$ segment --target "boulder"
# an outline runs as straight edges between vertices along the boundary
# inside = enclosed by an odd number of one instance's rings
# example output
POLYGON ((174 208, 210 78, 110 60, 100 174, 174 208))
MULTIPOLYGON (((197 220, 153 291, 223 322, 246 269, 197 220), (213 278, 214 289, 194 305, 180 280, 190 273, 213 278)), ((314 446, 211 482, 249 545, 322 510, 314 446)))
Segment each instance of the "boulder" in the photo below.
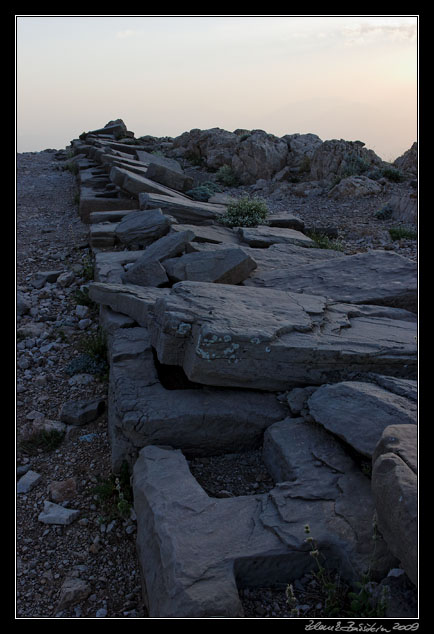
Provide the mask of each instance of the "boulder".
POLYGON ((270 179, 286 165, 288 154, 288 144, 283 140, 273 135, 260 130, 253 130, 244 140, 240 141, 236 152, 232 158, 232 167, 235 173, 243 185, 250 185, 255 183, 259 179, 270 179))
POLYGON ((245 280, 256 267, 256 262, 240 248, 235 247, 215 251, 192 253, 188 253, 180 257, 166 260, 164 263, 164 267, 170 280, 177 282, 183 280, 190 280, 228 284, 238 284, 245 280))
POLYGON ((339 258, 318 261, 295 267, 289 263, 284 267, 264 272, 256 271, 255 275, 246 281, 247 285, 273 288, 300 293, 316 294, 342 302, 360 304, 371 304, 392 306, 417 312, 418 297, 417 288, 417 264, 407 258, 391 251, 377 250, 339 258))
POLYGON ((392 552, 400 561, 402 566, 413 584, 418 585, 418 499, 417 456, 417 427, 413 425, 392 425, 385 428, 373 454, 372 491, 376 506, 378 527, 392 552))
POLYGON ((61 406, 60 417, 61 421, 73 425, 82 425, 90 422, 99 417, 105 408, 105 400, 100 398, 95 399, 82 399, 74 401, 67 401, 61 406))
POLYGON ((382 186, 374 180, 362 175, 354 175, 343 179, 328 192, 328 198, 340 199, 348 197, 359 197, 382 193, 382 186))
POLYGON ((406 193, 392 196, 388 202, 388 206, 392 211, 392 218, 399 221, 416 225, 418 221, 418 197, 417 190, 406 193))
MULTIPOLYGON (((392 424, 399 425, 417 425, 417 404, 413 401, 391 391, 374 383, 358 381, 345 381, 338 383, 320 386, 308 399, 309 412, 315 421, 340 438, 362 455, 371 458, 385 428, 392 424)), ((414 387, 415 381, 410 383, 414 387)))
POLYGON ((124 217, 117 225, 115 229, 115 235, 120 242, 128 246, 134 245, 147 246, 168 233, 171 225, 169 218, 162 213, 161 209, 152 209, 148 210, 139 210, 132 212, 124 217))
POLYGON ((346 178, 350 176, 359 175, 371 169, 383 165, 382 160, 371 150, 364 148, 364 143, 360 141, 349 141, 333 139, 325 141, 316 148, 311 158, 310 171, 310 179, 318 181, 332 181, 338 178, 346 178))

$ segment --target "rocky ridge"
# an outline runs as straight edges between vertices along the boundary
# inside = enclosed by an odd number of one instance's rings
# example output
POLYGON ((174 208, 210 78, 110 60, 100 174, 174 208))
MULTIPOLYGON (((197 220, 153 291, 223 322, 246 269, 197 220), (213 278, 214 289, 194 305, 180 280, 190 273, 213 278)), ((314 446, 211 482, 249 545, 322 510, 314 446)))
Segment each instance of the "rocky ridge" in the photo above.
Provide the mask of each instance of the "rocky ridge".
MULTIPOLYGON (((287 455, 286 429, 306 440, 325 412, 314 403, 328 383, 354 388, 359 379, 368 394, 375 392, 406 413, 403 428, 408 426, 415 377, 410 370, 416 290, 409 265, 418 258, 415 239, 393 240, 387 229, 415 225, 399 219, 399 206, 385 208, 394 195, 400 199, 413 193, 414 172, 398 183, 377 174, 388 167, 359 143, 323 142, 313 135, 290 135, 280 140, 261 132, 192 131, 175 139, 136 138, 118 120, 71 143, 72 156, 65 151, 18 155, 17 315, 18 319, 17 387, 18 457, 18 616, 109 617, 291 616, 284 588, 292 580, 298 591, 298 616, 319 616, 324 608, 305 558, 287 568, 277 565, 275 543, 274 566, 255 573, 247 566, 248 558, 261 552, 265 532, 238 572, 238 591, 220 605, 201 594, 192 603, 171 601, 166 608, 159 580, 150 581, 160 565, 151 546, 148 520, 177 490, 160 488, 156 499, 143 494, 162 473, 155 469, 152 445, 171 446, 160 454, 165 474, 173 460, 175 481, 184 469, 182 450, 188 459, 185 484, 177 498, 187 497, 192 473, 207 493, 191 503, 208 506, 211 500, 223 500, 215 509, 258 514, 256 524, 268 526, 274 506, 282 511, 298 497, 310 499, 305 484, 297 494, 277 483, 293 481, 298 457, 287 455), (347 367, 343 376, 304 377, 291 384, 262 384, 257 372, 253 391, 250 417, 261 411, 271 415, 244 428, 240 418, 249 394, 237 389, 237 341, 233 324, 223 352, 223 363, 233 360, 228 382, 219 371, 204 382, 206 363, 193 373, 192 356, 185 347, 197 308, 174 304, 173 283, 195 300, 194 260, 210 291, 237 288, 249 297, 248 281, 274 272, 285 261, 310 266, 305 252, 320 252, 283 235, 317 229, 338 238, 343 250, 325 262, 375 250, 405 258, 409 277, 404 294, 406 304, 376 298, 376 310, 359 307, 359 319, 398 327, 401 350, 396 377, 382 378, 385 366, 347 367), (266 197, 280 240, 260 247, 248 246, 245 235, 222 228, 217 219, 225 212, 225 196, 248 193, 266 197), (110 383, 83 355, 83 334, 96 341, 101 323, 109 341, 110 383), (186 188, 215 180, 218 168, 230 164, 240 183, 197 203, 186 188), (212 267, 229 261, 216 255, 230 250, 254 262, 220 285, 212 267), (122 513, 121 470, 125 461, 133 468, 134 508, 122 513), (40 430, 60 432, 63 442, 50 453, 31 444, 40 430), (144 410, 136 391, 156 400, 152 416, 138 426, 144 410), (369 164, 373 178, 346 176, 353 165, 369 164), (171 325, 179 334, 164 343, 167 315, 185 313, 171 325), (102 505, 101 485, 108 489, 112 507, 102 505), (352 188, 333 193, 335 187, 352 178, 352 188), (276 456, 282 453, 281 472, 273 472, 276 456), (123 226, 134 215, 146 224, 123 226), (208 420, 207 439, 202 435, 200 421, 208 420), (78 211, 73 201, 77 185, 80 196, 78 211), (131 402, 139 415, 136 422, 131 418, 131 402), (408 329, 408 341, 403 348, 403 328, 408 329), (298 229, 290 229, 291 217, 296 217, 298 229), (144 579, 146 594, 141 593, 140 576, 144 579), (261 447, 264 431, 268 446, 261 447), (154 416, 166 406, 164 416, 154 416), (218 421, 215 433, 210 422, 218 421)), ((413 559, 399 552, 389 536, 373 588, 392 587, 391 616, 415 615, 413 559), (386 574, 398 568, 402 560, 407 570, 386 574)), ((334 465, 325 499, 334 499, 351 525, 351 502, 333 492, 336 469, 347 478, 357 478, 372 509, 369 479, 358 471, 363 461, 371 461, 372 449, 361 453, 356 441, 346 434, 340 436, 352 458, 343 457, 346 467, 334 465)), ((286 321, 307 334, 328 302, 303 295, 304 309, 286 321)), ((318 528, 318 538, 328 557, 344 570, 343 559, 318 528)), ((181 512, 173 522, 190 522, 200 551, 202 537, 199 517, 184 518, 181 512)), ((309 517, 305 506, 300 505, 300 527, 329 507, 318 500, 318 510, 309 517)), ((315 460, 337 431, 333 428, 311 452, 315 460)), ((351 331, 357 321, 355 307, 345 313, 351 331)), ((407 511, 406 530, 414 531, 414 510, 407 511)), ((313 476, 309 471, 294 478, 298 487, 313 476)), ((180 580, 173 579, 171 594, 181 592, 180 580)), ((384 426, 381 420, 373 438, 380 439, 384 426)), ((353 563, 366 561, 355 552, 351 555, 353 563)), ((340 454, 337 445, 324 463, 340 454)), ((284 521, 280 538, 288 546, 284 521)), ((176 562, 182 565, 184 553, 180 550, 176 562)), ((366 511, 370 523, 374 511, 366 511)), ((246 347, 248 365, 252 358, 246 347)))

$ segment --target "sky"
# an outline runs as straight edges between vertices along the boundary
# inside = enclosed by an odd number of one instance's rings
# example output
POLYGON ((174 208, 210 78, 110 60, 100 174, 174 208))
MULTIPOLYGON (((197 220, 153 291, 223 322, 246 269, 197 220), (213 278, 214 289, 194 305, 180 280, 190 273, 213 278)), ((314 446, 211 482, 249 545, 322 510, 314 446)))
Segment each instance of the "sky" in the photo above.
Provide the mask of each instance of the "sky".
POLYGON ((280 136, 297 133, 315 133, 322 139, 361 140, 384 160, 391 162, 410 147, 418 136, 418 16, 136 16, 16 15, 16 152, 40 151, 48 148, 63 149, 83 132, 102 127, 111 120, 121 118, 136 137, 146 135, 175 137, 194 128, 259 129, 280 136))

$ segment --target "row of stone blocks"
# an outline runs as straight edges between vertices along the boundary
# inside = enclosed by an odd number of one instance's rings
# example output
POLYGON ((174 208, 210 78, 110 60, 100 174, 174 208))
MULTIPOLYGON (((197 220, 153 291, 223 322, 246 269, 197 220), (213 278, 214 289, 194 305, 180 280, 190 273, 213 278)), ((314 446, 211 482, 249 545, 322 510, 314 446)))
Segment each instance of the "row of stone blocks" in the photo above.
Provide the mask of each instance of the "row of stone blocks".
MULTIPOLYGON (((108 247, 121 219, 139 209, 161 208, 171 220, 170 236, 188 231, 188 252, 216 250, 240 243, 259 266, 242 285, 191 280, 160 286, 149 277, 149 243, 156 252, 164 247, 156 235, 138 250, 96 253, 96 280, 90 287, 90 297, 101 305, 101 320, 109 339, 110 378, 109 395, 109 431, 114 472, 126 461, 130 463, 138 528, 137 543, 145 597, 150 617, 239 617, 244 615, 237 588, 261 585, 288 584, 314 566, 304 528, 308 524, 327 563, 351 583, 367 569, 379 580, 395 565, 403 566, 413 583, 417 583, 416 423, 416 314, 415 287, 406 268, 384 276, 374 291, 365 283, 331 284, 323 295, 318 289, 326 274, 306 268, 316 263, 304 253, 317 251, 293 242, 246 243, 244 236, 226 231, 214 222, 224 211, 224 206, 193 202, 183 192, 148 178, 178 172, 169 183, 182 189, 188 183, 175 164, 147 172, 155 159, 138 146, 119 143, 102 130, 73 143, 81 192, 80 215, 91 226, 104 212, 110 224, 108 247), (187 458, 252 449, 262 447, 263 459, 276 484, 267 494, 221 499, 209 497, 190 472, 187 458), (288 286, 291 259, 302 264, 294 270, 294 279, 304 290, 288 286), (372 481, 360 470, 360 457, 372 462, 372 481), (380 533, 373 553, 373 523, 375 516, 380 533), (285 264, 286 270, 271 264, 276 258, 285 264)), ((339 260, 324 256, 320 268, 339 260)), ((270 240, 270 232, 261 231, 261 240, 270 240)), ((176 265, 185 251, 174 255, 176 265)))

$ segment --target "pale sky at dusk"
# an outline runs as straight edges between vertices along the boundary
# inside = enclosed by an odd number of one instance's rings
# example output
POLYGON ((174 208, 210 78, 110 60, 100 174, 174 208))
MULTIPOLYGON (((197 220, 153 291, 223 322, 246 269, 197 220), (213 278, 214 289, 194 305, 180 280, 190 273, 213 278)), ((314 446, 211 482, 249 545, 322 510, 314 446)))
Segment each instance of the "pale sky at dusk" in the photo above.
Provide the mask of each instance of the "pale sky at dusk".
POLYGON ((110 120, 120 117, 135 135, 176 136, 193 128, 258 129, 277 135, 313 132, 323 139, 361 140, 385 160, 392 161, 417 141, 418 57, 418 16, 20 16, 16 18, 16 132, 18 152, 39 151, 48 148, 62 149, 82 132, 105 125, 110 120))

